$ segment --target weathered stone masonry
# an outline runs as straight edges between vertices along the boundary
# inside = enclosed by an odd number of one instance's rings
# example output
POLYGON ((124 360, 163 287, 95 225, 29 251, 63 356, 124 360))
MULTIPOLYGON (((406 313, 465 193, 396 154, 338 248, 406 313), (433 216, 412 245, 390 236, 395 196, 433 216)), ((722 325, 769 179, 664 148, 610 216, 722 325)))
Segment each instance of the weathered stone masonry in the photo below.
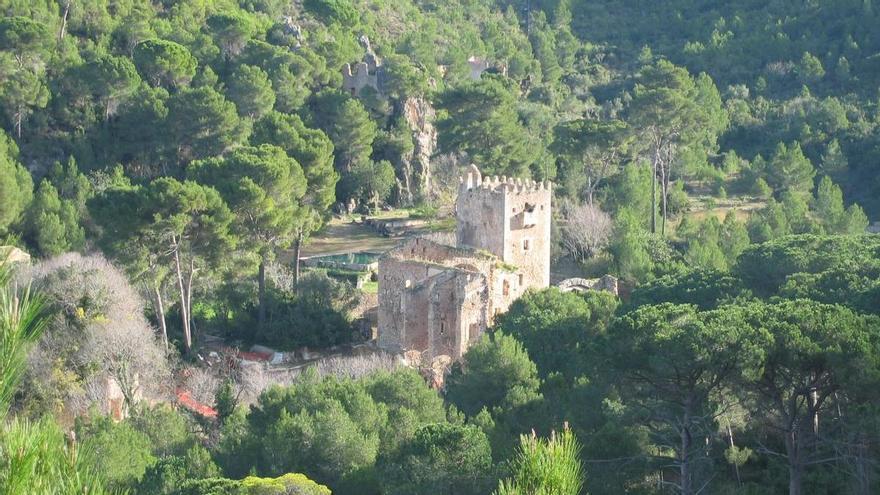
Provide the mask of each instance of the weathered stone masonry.
POLYGON ((551 184, 503 177, 485 177, 472 165, 467 175, 462 179, 456 206, 456 246, 448 246, 423 238, 410 239, 384 255, 379 262, 379 346, 394 352, 419 351, 423 361, 446 355, 456 359, 465 352, 469 344, 479 337, 498 315, 529 288, 543 288, 549 286, 550 252, 551 184))

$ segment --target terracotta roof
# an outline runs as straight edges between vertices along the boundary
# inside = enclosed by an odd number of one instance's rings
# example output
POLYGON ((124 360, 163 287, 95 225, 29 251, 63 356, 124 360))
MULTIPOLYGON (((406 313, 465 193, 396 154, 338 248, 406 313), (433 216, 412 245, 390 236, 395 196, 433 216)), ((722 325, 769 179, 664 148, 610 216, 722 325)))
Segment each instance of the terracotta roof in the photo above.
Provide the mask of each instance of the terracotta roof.
POLYGON ((238 355, 240 359, 250 361, 262 361, 269 362, 272 358, 272 353, 256 352, 249 352, 239 351, 238 355))
POLYGON ((203 417, 212 419, 217 417, 217 411, 211 407, 201 403, 192 397, 191 393, 182 389, 178 389, 176 393, 177 401, 181 406, 203 417))

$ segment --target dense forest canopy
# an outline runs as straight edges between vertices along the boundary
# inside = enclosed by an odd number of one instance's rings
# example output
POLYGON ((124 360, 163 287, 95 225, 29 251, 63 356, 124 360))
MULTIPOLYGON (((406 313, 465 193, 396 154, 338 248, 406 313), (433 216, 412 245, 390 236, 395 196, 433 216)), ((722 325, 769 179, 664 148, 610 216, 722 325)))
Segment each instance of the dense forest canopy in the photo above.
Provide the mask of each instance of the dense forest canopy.
POLYGON ((183 0, 0 0, 0 258, 33 257, 18 269, 0 264, 0 486, 10 493, 211 495, 290 494, 662 494, 876 493, 879 488, 880 239, 869 231, 880 217, 880 10, 871 0, 183 0), (458 174, 473 162, 486 174, 554 182, 553 259, 567 274, 589 278, 613 273, 624 287, 620 298, 606 292, 564 293, 554 288, 526 293, 452 366, 439 393, 394 359, 359 357, 322 362, 279 381, 234 365, 237 353, 204 364, 209 337, 229 346, 268 345, 281 350, 328 349, 359 340, 354 314, 369 301, 344 272, 300 269, 300 253, 330 225, 391 209, 447 230, 458 174))

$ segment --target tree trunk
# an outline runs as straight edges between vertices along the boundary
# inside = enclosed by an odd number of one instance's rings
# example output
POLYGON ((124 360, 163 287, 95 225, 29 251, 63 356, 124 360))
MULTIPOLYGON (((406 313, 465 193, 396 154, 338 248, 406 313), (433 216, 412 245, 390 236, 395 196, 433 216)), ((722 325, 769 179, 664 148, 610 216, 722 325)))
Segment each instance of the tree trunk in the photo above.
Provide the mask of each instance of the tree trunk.
POLYGON ((22 127, 23 113, 23 109, 19 108, 14 117, 15 122, 15 126, 17 139, 21 140, 22 127))
POLYGON ((176 245, 176 236, 173 241, 175 243, 174 254, 176 276, 178 284, 180 300, 180 309, 184 338, 185 354, 190 355, 192 344, 192 338, 191 334, 186 293, 180 261, 179 249, 176 245))
POLYGON ((818 392, 815 387, 810 390, 808 398, 808 408, 810 412, 812 431, 813 435, 818 437, 819 425, 818 402, 818 392))
POLYGON ((59 40, 63 40, 66 32, 68 18, 71 5, 71 0, 67 0, 65 3, 64 14, 63 12, 62 22, 59 34, 59 40))
POLYGON ((595 187, 593 183, 592 177, 588 175, 587 178, 587 200, 588 204, 592 207, 594 203, 594 189, 595 187))
POLYGON ((656 153, 652 162, 652 168, 651 199, 651 234, 656 233, 656 203, 657 205, 656 196, 656 183, 657 167, 659 160, 659 150, 654 152, 656 153))
MULTIPOLYGON (((731 426, 729 419, 727 421, 727 430, 729 441, 729 445, 731 449, 735 448, 734 439, 731 426)), ((733 463, 734 471, 738 486, 742 486, 741 478, 738 463, 733 463)))
POLYGON ((668 187, 668 172, 665 164, 661 164, 660 168, 661 178, 662 212, 661 235, 665 238, 665 231, 667 220, 667 209, 668 187))
POLYGON ((294 243, 294 276, 293 280, 294 284, 294 288, 296 288, 298 284, 300 277, 300 259, 303 240, 304 234, 302 229, 300 229, 297 234, 296 239, 294 243))
POLYGON ((859 433, 857 437, 855 449, 856 449, 856 473, 857 495, 867 495, 871 493, 871 484, 870 482, 872 470, 870 463, 868 448, 869 441, 866 437, 864 433, 859 433))
POLYGON ((789 495, 802 495, 803 465, 801 457, 801 444, 799 432, 800 427, 796 423, 787 434, 785 438, 785 446, 788 459, 789 469, 789 495))
POLYGON ((123 396, 124 410, 129 410, 134 403, 134 397, 136 393, 135 384, 131 382, 125 370, 116 370, 116 372, 111 374, 111 376, 118 386, 123 396))
POLYGON ((682 421, 682 425, 680 433, 680 445, 681 451, 679 455, 680 481, 680 491, 681 495, 691 495, 692 491, 692 475, 690 467, 690 454, 692 446, 692 436, 689 428, 690 418, 690 413, 686 408, 682 421))
POLYGON ((156 304, 157 319, 158 319, 166 352, 168 351, 168 347, 169 345, 168 340, 167 327, 165 317, 164 306, 159 284, 157 282, 154 286, 154 293, 156 304))
POLYGON ((801 466, 789 466, 789 495, 802 495, 802 472, 803 470, 801 466))
POLYGON ((258 270, 258 333, 260 333, 264 330, 264 326, 266 317, 265 285, 265 261, 261 259, 258 270))
POLYGON ((194 264, 194 260, 190 259, 190 266, 188 276, 186 282, 186 295, 187 317, 189 321, 190 337, 191 341, 192 341, 195 329, 194 321, 192 317, 192 290, 194 277, 196 270, 194 264))

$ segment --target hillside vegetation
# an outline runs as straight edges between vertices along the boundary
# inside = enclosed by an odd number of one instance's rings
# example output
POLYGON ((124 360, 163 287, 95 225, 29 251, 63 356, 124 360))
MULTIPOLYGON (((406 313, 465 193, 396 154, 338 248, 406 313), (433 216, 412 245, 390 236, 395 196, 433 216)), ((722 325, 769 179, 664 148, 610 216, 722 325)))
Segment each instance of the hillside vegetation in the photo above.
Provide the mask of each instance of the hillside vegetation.
POLYGON ((153 0, 0 0, 0 243, 32 254, 30 266, 0 267, 0 488, 9 493, 212 495, 277 494, 662 494, 876 493, 880 488, 877 412, 880 373, 880 240, 865 230, 880 218, 880 10, 871 0, 153 0), (282 350, 335 348, 361 339, 355 323, 365 296, 336 272, 299 269, 299 256, 313 237, 331 235, 330 220, 400 209, 425 220, 429 230, 446 228, 460 172, 473 163, 485 174, 554 182, 553 257, 582 277, 616 274, 626 289, 624 301, 605 293, 567 294, 552 288, 526 294, 454 365, 439 393, 388 357, 339 359, 277 381, 239 366, 235 348, 264 343, 282 350), (343 72, 364 62, 376 83, 353 87, 343 72))

